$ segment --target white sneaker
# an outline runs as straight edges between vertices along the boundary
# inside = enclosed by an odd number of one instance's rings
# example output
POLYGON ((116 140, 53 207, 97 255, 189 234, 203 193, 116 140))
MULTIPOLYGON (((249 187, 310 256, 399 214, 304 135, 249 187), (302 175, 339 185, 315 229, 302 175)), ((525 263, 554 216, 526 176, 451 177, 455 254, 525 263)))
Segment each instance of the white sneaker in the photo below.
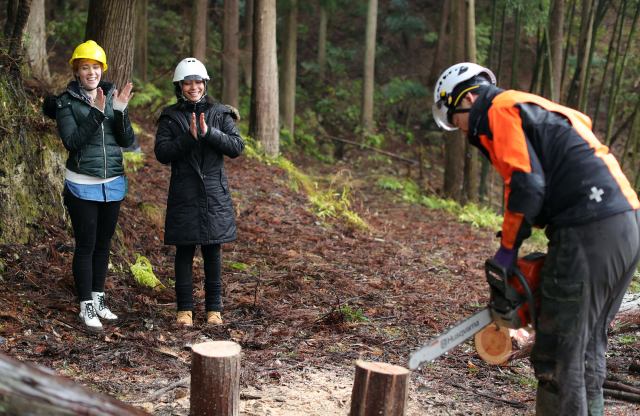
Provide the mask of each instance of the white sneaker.
POLYGON ((105 296, 104 292, 92 292, 93 305, 95 309, 97 314, 100 318, 112 321, 118 319, 118 316, 112 313, 109 308, 105 304, 105 296))
POLYGON ((93 305, 93 301, 81 301, 80 304, 80 312, 79 316, 80 320, 84 323, 89 330, 94 331, 102 331, 102 325, 99 319, 95 309, 93 305))

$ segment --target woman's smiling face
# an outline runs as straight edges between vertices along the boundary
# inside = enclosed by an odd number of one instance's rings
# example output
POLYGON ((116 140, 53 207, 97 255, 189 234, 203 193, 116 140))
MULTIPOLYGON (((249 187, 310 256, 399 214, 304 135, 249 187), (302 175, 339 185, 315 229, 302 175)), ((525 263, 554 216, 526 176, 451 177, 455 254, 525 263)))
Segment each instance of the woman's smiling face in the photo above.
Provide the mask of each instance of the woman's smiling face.
POLYGON ((200 80, 186 80, 181 82, 182 95, 192 102, 197 102, 203 97, 204 93, 205 85, 204 81, 200 80))
POLYGON ((90 59, 81 59, 77 66, 76 75, 79 81, 83 88, 90 91, 96 89, 101 79, 103 66, 100 62, 90 59))

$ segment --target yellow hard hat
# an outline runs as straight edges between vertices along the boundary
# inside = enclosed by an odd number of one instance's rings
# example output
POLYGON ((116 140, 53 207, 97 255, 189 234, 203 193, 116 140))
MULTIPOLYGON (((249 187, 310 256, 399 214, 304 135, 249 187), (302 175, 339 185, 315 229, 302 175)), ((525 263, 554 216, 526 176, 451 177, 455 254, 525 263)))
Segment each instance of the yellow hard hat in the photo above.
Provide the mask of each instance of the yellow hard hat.
POLYGON ((106 72, 108 67, 106 55, 104 50, 93 40, 89 40, 85 42, 80 44, 76 47, 70 60, 68 64, 73 65, 73 61, 77 59, 91 59, 101 63, 103 67, 103 72, 106 72))

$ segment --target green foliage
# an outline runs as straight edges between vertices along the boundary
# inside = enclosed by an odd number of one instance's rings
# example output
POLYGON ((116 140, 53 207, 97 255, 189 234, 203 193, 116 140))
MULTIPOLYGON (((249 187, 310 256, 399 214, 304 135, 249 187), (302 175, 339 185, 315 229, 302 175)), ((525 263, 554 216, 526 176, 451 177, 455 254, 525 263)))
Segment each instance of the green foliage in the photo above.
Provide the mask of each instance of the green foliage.
POLYGON ((130 266, 130 270, 134 278, 137 283, 143 286, 149 287, 153 289, 164 289, 165 287, 154 274, 151 263, 146 257, 138 254, 136 254, 136 262, 130 266))
POLYGON ((637 336, 633 334, 623 334, 625 335, 621 335, 618 339, 618 342, 623 345, 633 345, 637 344, 640 340, 640 337, 637 336))
POLYGON ((123 152, 123 161, 126 172, 136 172, 140 168, 144 166, 145 161, 145 157, 144 153, 140 152, 123 152))
POLYGON ((350 322, 354 323, 361 322, 367 322, 370 320, 365 315, 363 310, 360 308, 355 309, 348 305, 342 305, 337 310, 339 314, 343 317, 346 322, 350 322))
POLYGON ((640 271, 636 270, 634 274, 633 278, 628 289, 629 294, 630 293, 640 293, 640 271))
POLYGON ((138 80, 136 83, 135 93, 131 99, 129 104, 133 109, 138 108, 147 108, 149 112, 154 113, 161 108, 169 104, 173 99, 173 87, 171 83, 167 83, 167 87, 163 89, 158 88, 157 86, 150 82, 145 83, 138 80))
POLYGON ((83 7, 72 6, 63 3, 62 7, 56 9, 56 19, 47 21, 47 36, 51 39, 55 39, 56 43, 63 45, 70 45, 70 49, 67 51, 65 56, 67 60, 72 56, 73 49, 84 40, 87 18, 88 14, 88 10, 83 7))
POLYGON ((240 271, 245 271, 249 270, 251 266, 245 263, 239 262, 231 262, 229 265, 232 269, 240 271))

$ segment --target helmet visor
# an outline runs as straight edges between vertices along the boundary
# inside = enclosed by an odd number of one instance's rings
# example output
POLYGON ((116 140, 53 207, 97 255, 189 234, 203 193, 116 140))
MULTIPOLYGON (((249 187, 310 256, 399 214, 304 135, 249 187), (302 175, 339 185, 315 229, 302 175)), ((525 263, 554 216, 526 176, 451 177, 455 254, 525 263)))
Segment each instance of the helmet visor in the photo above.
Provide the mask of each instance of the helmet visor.
POLYGON ((449 121, 448 114, 448 108, 445 104, 443 100, 438 100, 433 104, 432 108, 432 112, 434 119, 436 123, 442 130, 450 131, 459 129, 449 121))

